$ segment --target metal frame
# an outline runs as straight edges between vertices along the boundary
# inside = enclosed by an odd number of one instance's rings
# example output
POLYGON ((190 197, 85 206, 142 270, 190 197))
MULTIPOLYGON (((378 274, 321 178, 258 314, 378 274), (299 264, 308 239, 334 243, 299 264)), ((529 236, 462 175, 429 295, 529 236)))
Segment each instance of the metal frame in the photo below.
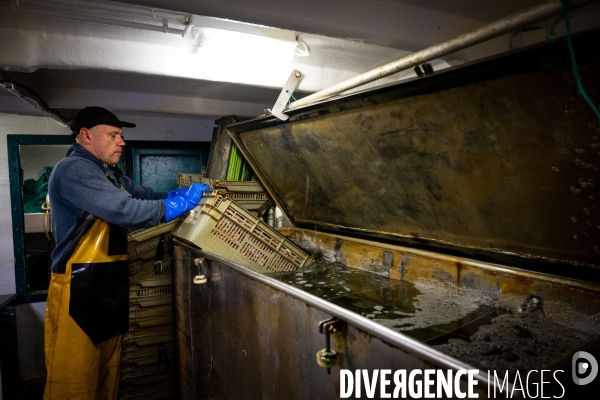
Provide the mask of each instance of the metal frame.
MULTIPOLYGON (((330 87, 317 92, 290 104, 286 110, 291 110, 320 101, 334 95, 407 69, 480 43, 559 14, 563 8, 562 1, 555 0, 531 7, 505 17, 441 43, 432 46, 387 64, 330 87)), ((574 7, 580 7, 597 0, 577 0, 571 2, 574 7)))
POLYGON ((22 195, 22 181, 20 171, 20 160, 19 145, 48 145, 71 144, 75 141, 71 135, 7 135, 7 143, 9 175, 11 206, 11 210, 13 233, 13 242, 15 261, 15 276, 16 292, 26 303, 30 303, 46 301, 47 297, 47 291, 28 293, 25 270, 25 251, 24 228, 24 217, 22 195))

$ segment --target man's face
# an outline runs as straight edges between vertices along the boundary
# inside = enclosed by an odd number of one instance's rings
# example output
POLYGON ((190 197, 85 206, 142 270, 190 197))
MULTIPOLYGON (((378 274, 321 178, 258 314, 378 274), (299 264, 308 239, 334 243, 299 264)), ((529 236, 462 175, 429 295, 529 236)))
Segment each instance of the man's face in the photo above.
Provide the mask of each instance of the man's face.
POLYGON ((123 147, 126 144, 123 137, 121 128, 107 125, 98 125, 89 129, 91 141, 90 143, 91 149, 87 149, 103 162, 109 165, 117 164, 123 152, 123 147))

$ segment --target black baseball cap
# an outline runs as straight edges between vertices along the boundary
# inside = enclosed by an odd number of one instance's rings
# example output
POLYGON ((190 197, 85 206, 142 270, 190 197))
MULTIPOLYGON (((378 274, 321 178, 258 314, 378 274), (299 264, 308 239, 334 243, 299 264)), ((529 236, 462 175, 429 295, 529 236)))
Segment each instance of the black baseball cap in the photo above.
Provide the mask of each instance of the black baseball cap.
POLYGON ((78 112, 78 113, 70 125, 73 137, 79 134, 81 128, 92 128, 98 125, 107 125, 119 127, 133 127, 137 126, 133 123, 121 121, 111 112, 101 107, 86 107, 78 112))

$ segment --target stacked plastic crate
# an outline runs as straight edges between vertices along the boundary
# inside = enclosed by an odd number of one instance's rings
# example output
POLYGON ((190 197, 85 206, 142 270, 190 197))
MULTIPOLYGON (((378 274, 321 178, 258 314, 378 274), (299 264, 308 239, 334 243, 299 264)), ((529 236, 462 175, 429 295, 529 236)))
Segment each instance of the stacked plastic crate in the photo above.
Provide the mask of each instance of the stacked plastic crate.
POLYGON ((309 255, 303 251, 273 228, 269 226, 230 198, 222 195, 220 191, 207 191, 203 195, 199 212, 191 213, 182 218, 179 225, 173 233, 177 238, 202 248, 206 253, 218 256, 260 273, 267 273, 295 271, 304 267, 309 261, 309 255))
POLYGON ((195 182, 203 183, 215 190, 219 190, 222 194, 230 198, 255 215, 263 204, 270 199, 263 185, 258 181, 241 181, 219 180, 205 178, 198 174, 178 174, 178 181, 179 187, 188 186, 195 182))
POLYGON ((175 397, 175 376, 173 306, 173 276, 171 272, 172 252, 173 247, 171 233, 176 221, 154 227, 130 232, 128 246, 130 275, 130 304, 129 331, 123 335, 122 357, 119 399, 143 400, 168 399, 175 397))

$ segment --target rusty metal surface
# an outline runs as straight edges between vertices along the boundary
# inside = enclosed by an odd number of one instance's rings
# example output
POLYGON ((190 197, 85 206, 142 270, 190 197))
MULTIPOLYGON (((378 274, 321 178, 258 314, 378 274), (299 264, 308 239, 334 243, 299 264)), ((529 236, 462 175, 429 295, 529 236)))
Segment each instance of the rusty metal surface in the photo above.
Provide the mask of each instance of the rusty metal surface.
MULTIPOLYGON (((264 119, 227 127, 271 194, 296 225, 340 229, 373 236, 418 241, 452 248, 473 249, 486 254, 507 254, 530 259, 579 265, 596 271, 600 262, 600 216, 598 183, 600 163, 600 127, 592 112, 577 93, 564 41, 460 68, 415 81, 358 94, 291 113, 287 123, 264 119)), ((582 78, 591 97, 596 100, 600 96, 599 55, 594 44, 600 35, 594 33, 577 39, 576 47, 582 78)))
MULTIPOLYGON (((316 352, 325 347, 325 337, 317 331, 318 323, 332 315, 313 305, 327 303, 267 278, 257 278, 254 272, 215 258, 199 270, 193 263, 194 258, 204 256, 200 251, 178 242, 175 251, 175 268, 176 335, 179 364, 179 394, 181 399, 246 399, 269 398, 304 399, 311 398, 334 399, 339 397, 339 369, 402 369, 451 368, 447 357, 439 355, 438 362, 428 362, 415 355, 421 346, 416 344, 412 350, 403 350, 359 329, 349 322, 361 316, 346 317, 343 330, 331 336, 331 347, 340 353, 340 359, 330 375, 315 362, 316 352), (208 282, 203 285, 192 284, 192 277, 200 272, 208 277, 208 282)), ((485 397, 485 376, 481 373, 479 393, 481 398, 485 397)), ((411 339, 395 332, 396 340, 411 343, 411 339)), ((466 364, 454 361, 455 368, 466 368, 466 364)), ((431 348, 431 355, 440 354, 431 348)))
POLYGON ((532 273, 524 270, 457 257, 375 242, 348 238, 342 236, 295 228, 283 228, 281 233, 310 253, 319 253, 323 257, 340 262, 346 265, 382 276, 406 282, 429 281, 440 282, 447 286, 468 291, 473 290, 490 299, 496 306, 514 313, 533 296, 543 302, 545 309, 545 320, 563 326, 573 328, 595 335, 600 335, 600 285, 562 278, 550 275, 532 273))
MULTIPOLYGON (((477 356, 473 341, 441 342, 439 337, 427 336, 427 329, 414 331, 392 328, 389 317, 362 314, 350 311, 357 307, 372 307, 367 303, 381 301, 378 310, 390 308, 389 300, 402 310, 414 304, 403 288, 410 289, 412 283, 431 281, 454 310, 459 302, 486 301, 506 314, 474 327, 480 335, 492 324, 502 342, 514 323, 497 326, 509 318, 522 326, 535 322, 551 330, 530 328, 536 347, 551 345, 555 351, 545 351, 544 363, 520 350, 521 335, 506 351, 515 351, 522 359, 518 362, 552 369, 566 348, 588 343, 589 338, 600 337, 600 286, 456 257, 300 229, 283 229, 282 233, 301 246, 343 265, 347 293, 325 302, 318 292, 301 283, 312 282, 305 271, 303 278, 293 277, 282 279, 262 275, 178 241, 175 247, 175 275, 176 335, 179 363, 179 389, 181 399, 334 398, 339 397, 339 368, 354 370, 434 368, 449 369, 479 367, 481 398, 485 398, 485 368, 498 369, 490 357, 477 356), (325 347, 325 338, 317 330, 318 323, 332 316, 344 321, 344 330, 331 336, 333 349, 341 354, 330 375, 315 363, 315 353, 325 347), (535 315, 524 313, 519 309, 531 304, 531 299, 539 300, 540 308, 535 315), (384 281, 366 276, 347 279, 353 270, 370 272, 372 277, 384 277, 384 281), (200 274, 207 276, 207 284, 193 284, 193 277, 200 274), (467 343, 467 354, 455 350, 455 343, 467 343), (344 298, 359 299, 351 307, 341 306, 344 298), (563 331, 560 341, 552 342, 559 326, 563 331), (193 261, 204 256, 208 261, 197 267, 193 261), (303 279, 288 284, 288 279, 303 279)), ((424 309, 426 303, 414 303, 422 319, 439 335, 441 326, 430 320, 433 315, 440 313, 439 304, 428 304, 437 308, 424 309)), ((497 345, 484 340, 485 348, 497 345)), ((461 317, 459 323, 473 323, 461 317)))

